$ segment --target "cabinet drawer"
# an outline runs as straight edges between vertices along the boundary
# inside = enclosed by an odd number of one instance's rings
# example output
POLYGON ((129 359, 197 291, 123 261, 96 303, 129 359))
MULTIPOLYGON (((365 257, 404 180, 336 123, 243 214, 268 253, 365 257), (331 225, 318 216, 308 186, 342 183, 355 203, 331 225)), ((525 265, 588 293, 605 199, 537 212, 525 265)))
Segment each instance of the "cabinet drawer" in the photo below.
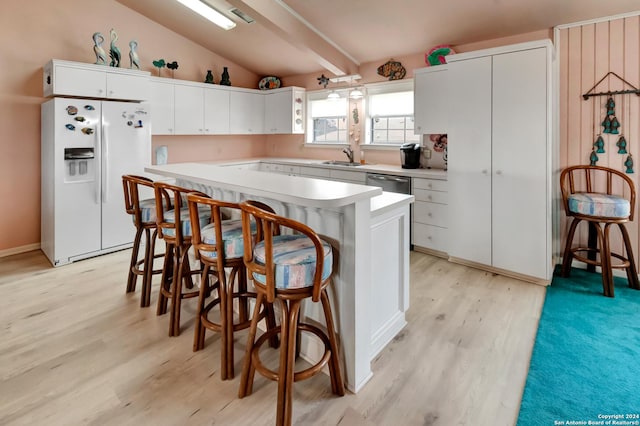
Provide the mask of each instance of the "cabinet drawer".
POLYGON ((280 172, 285 174, 292 175, 299 175, 300 173, 300 167, 295 165, 281 165, 281 167, 280 172))
POLYGON ((446 252, 448 251, 447 241, 448 241, 446 228, 418 223, 414 223, 412 230, 412 243, 417 246, 439 251, 446 252))
POLYGON ((332 179, 340 181, 347 181, 353 183, 359 183, 364 184, 366 180, 366 174, 363 172, 350 171, 336 170, 331 170, 330 175, 332 179))
POLYGON ((419 201, 415 201, 413 205, 413 221, 419 223, 438 226, 447 228, 448 224, 447 212, 448 210, 447 206, 443 204, 431 203, 419 201))
POLYGON ((418 178, 413 178, 413 190, 420 189, 439 191, 447 191, 447 180, 426 179, 418 178))
POLYGON ((448 193, 446 192, 430 190, 418 189, 414 189, 413 195, 415 196, 415 200, 418 201, 430 202, 442 204, 448 204, 448 193))
POLYGON ((302 176, 313 177, 325 178, 329 178, 331 174, 330 170, 324 168, 308 167, 300 167, 300 172, 302 176))

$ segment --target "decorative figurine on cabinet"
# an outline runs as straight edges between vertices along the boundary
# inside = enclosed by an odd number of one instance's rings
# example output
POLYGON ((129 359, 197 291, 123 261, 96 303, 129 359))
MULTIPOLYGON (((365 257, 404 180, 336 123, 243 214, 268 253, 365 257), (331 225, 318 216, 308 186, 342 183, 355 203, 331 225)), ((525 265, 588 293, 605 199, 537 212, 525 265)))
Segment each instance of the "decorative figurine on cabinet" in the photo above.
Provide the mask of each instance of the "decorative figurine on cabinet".
POLYGON ((218 84, 222 85, 231 86, 230 77, 229 78, 228 68, 226 67, 223 68, 223 74, 222 72, 220 83, 218 84))
POLYGON ((160 76, 160 70, 165 67, 166 63, 164 59, 153 60, 152 62, 154 66, 154 67, 158 68, 158 76, 160 76))
POLYGON ((139 57, 137 51, 138 43, 135 39, 129 42, 130 52, 129 51, 130 64, 130 68, 133 69, 140 69, 139 62, 139 57))
POLYGON ((177 70, 179 66, 176 60, 172 62, 166 64, 168 65, 166 65, 168 69, 172 70, 172 77, 174 77, 174 73, 176 69, 177 70))
POLYGON ((115 44, 118 39, 118 36, 115 30, 112 28, 110 31, 110 36, 111 40, 110 45, 110 57, 111 59, 110 66, 115 67, 120 67, 121 53, 119 49, 115 44))
POLYGON ((101 44, 104 42, 104 36, 99 32, 95 32, 92 37, 94 42, 94 46, 93 49, 96 56, 96 60, 95 65, 106 65, 106 53, 101 44))
POLYGON ((213 84, 214 84, 214 78, 211 70, 207 70, 207 72, 204 83, 213 84))

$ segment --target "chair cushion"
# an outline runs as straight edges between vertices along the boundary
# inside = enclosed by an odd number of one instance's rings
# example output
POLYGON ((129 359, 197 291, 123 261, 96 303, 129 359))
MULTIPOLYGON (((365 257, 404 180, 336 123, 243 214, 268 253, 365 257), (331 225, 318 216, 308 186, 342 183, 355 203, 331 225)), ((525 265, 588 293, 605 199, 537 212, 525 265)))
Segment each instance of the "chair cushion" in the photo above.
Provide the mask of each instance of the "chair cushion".
MULTIPOLYGON (((316 252, 312 240, 304 235, 295 235, 273 236, 273 254, 275 266, 275 287, 279 289, 289 289, 309 287, 313 285, 313 277, 316 266, 316 252)), ((332 246, 326 242, 322 241, 324 260, 322 275, 323 282, 332 274, 332 246)), ((254 249, 254 254, 256 262, 264 265, 265 259, 265 251, 264 242, 259 242, 254 249)), ((254 273, 253 278, 262 284, 266 284, 266 276, 254 273)))
POLYGON ((624 218, 629 216, 630 212, 630 204, 629 200, 619 196, 597 193, 576 193, 568 196, 568 201, 569 211, 579 214, 593 216, 617 218, 624 218))
POLYGON ((139 203, 141 214, 141 219, 143 223, 155 223, 157 218, 155 198, 148 199, 142 200, 139 203))
MULTIPOLYGON (((225 220, 221 222, 222 237, 224 244, 224 253, 226 258, 235 258, 242 257, 244 253, 244 246, 242 230, 242 220, 225 220)), ((213 223, 202 227, 201 234, 202 241, 206 244, 216 244, 215 225, 213 223)), ((200 254, 207 257, 216 258, 217 256, 216 252, 201 251, 200 254)), ((256 233, 256 222, 251 222, 251 232, 256 233)))
MULTIPOLYGON (((180 209, 180 219, 182 236, 190 237, 192 232, 188 206, 180 209)), ((210 222, 211 216, 211 209, 207 206, 202 205, 198 207, 198 213, 201 227, 203 227, 210 222)), ((174 209, 164 211, 164 221, 171 223, 175 223, 175 216, 174 209)), ((175 234, 173 229, 164 229, 163 233, 168 236, 174 236, 175 234)))

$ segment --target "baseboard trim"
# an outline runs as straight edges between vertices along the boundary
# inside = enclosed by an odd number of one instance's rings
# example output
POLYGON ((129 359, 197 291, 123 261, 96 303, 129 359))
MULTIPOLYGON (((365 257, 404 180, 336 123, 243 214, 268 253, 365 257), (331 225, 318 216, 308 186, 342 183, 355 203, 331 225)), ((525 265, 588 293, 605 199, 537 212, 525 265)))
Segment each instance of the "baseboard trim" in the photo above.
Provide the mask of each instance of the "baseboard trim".
POLYGON ((460 264, 466 266, 483 270, 500 275, 506 276, 531 283, 536 285, 547 286, 551 284, 551 280, 547 280, 540 278, 522 274, 474 262, 459 258, 450 256, 449 259, 450 262, 460 264))
POLYGON ((30 244, 22 246, 1 250, 0 251, 0 258, 23 253, 40 249, 41 247, 40 243, 33 243, 35 244, 30 244))

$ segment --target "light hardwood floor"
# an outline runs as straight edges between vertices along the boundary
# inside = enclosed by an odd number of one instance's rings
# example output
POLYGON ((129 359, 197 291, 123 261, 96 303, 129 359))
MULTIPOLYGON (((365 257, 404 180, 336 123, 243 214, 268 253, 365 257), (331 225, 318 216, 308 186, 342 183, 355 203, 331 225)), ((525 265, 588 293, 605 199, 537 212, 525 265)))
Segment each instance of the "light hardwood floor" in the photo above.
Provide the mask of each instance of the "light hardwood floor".
MULTIPOLYGON (((39 250, 0 259, 0 424, 21 425, 271 425, 275 423, 276 384, 257 375, 252 396, 237 399, 245 332, 236 333, 236 379, 224 382, 219 379, 220 353, 219 335, 208 331, 205 350, 192 353, 194 299, 183 302, 182 336, 168 338, 168 316, 155 316, 158 277, 154 281, 152 308, 139 308, 140 282, 136 294, 125 294, 128 250, 53 269, 39 250)), ((350 393, 341 398, 331 395, 328 376, 321 375, 294 385, 294 425, 511 425, 515 424, 545 292, 545 288, 458 265, 428 255, 411 252, 411 307, 407 314, 408 325, 373 361, 374 378, 356 395, 350 393)))

